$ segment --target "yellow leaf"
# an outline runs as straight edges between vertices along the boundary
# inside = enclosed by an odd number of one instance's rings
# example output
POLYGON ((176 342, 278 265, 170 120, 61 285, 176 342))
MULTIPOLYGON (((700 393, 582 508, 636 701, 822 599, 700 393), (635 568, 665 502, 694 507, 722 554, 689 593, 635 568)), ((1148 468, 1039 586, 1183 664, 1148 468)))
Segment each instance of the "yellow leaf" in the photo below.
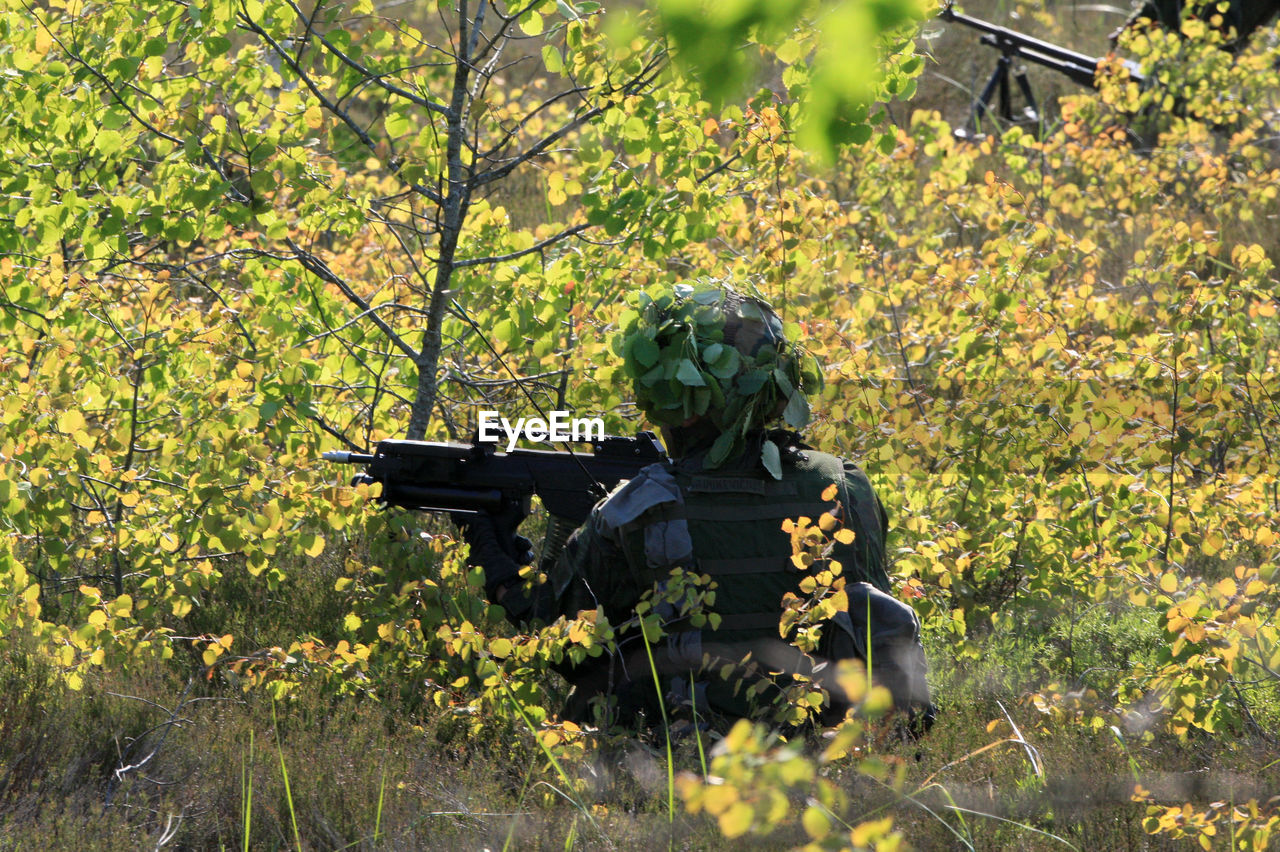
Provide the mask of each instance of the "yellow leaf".
POLYGON ((837 527, 839 523, 838 519, 832 514, 828 512, 824 512, 819 519, 819 528, 825 532, 829 532, 837 527))
POLYGON ((1161 578, 1160 583, 1161 590, 1170 594, 1176 591, 1178 587, 1176 576, 1171 572, 1165 572, 1161 578))
POLYGON ((831 501, 835 499, 837 494, 838 489, 836 484, 832 483, 825 488, 821 495, 821 500, 826 501, 831 501))
POLYGON ((736 787, 730 784, 707 785, 704 792, 702 801, 703 806, 709 814, 718 816, 728 810, 739 798, 739 793, 736 787))
POLYGON ((42 56, 48 53, 52 46, 53 42, 53 38, 47 27, 40 25, 36 32, 35 43, 36 52, 42 56))
POLYGON ((851 530, 847 528, 843 528, 834 533, 834 539, 839 543, 849 545, 855 540, 855 533, 851 530))
POLYGON ((509 639, 503 638, 498 638, 490 642, 489 649, 491 654, 496 657, 505 659, 513 652, 513 644, 509 639))
MULTIPOLYGON (((304 115, 304 122, 308 128, 315 130, 320 128, 323 123, 323 112, 321 108, 318 104, 314 104, 308 107, 304 115)), ((246 378, 242 375, 241 378, 246 378)))
POLYGON ((719 817, 719 826, 722 834, 726 837, 731 839, 741 836, 749 830, 754 819, 754 812, 751 806, 742 801, 737 801, 719 817))
POLYGON ((855 848, 869 848, 874 846, 879 849, 879 841, 891 832, 893 816, 862 823, 854 827, 850 833, 850 841, 855 848))
POLYGON ((304 553, 310 557, 316 557, 323 551, 325 544, 325 540, 323 536, 317 535, 313 535, 311 542, 304 547, 304 553))
POLYGON ((58 427, 61 432, 65 434, 72 434, 86 428, 87 424, 82 414, 78 410, 70 409, 61 413, 58 418, 58 427))
POLYGON ((816 807, 809 806, 802 815, 802 824, 807 834, 814 840, 821 840, 831 832, 832 822, 825 812, 816 807))

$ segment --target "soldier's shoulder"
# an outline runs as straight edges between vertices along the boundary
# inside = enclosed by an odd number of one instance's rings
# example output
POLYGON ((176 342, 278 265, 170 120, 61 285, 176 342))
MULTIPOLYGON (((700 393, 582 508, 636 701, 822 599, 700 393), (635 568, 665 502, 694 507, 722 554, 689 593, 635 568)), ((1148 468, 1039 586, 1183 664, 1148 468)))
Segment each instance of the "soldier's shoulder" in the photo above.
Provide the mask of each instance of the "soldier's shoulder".
POLYGON ((604 531, 615 531, 635 522, 648 512, 666 504, 683 502, 681 491, 669 466, 659 462, 644 467, 632 478, 620 484, 602 501, 593 510, 592 517, 597 527, 604 531))

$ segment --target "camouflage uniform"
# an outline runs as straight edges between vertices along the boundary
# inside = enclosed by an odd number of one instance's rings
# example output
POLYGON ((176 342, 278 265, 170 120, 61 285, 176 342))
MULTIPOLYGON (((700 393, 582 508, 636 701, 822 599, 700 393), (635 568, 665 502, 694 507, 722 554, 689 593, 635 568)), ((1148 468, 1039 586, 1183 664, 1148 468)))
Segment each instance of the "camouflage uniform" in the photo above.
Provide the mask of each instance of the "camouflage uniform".
MULTIPOLYGON (((652 649, 669 709, 694 705, 703 716, 741 717, 760 714, 796 673, 824 685, 833 696, 823 721, 839 719, 847 707, 823 662, 852 658, 867 660, 869 639, 875 679, 889 688, 899 708, 924 710, 930 707, 918 621, 912 610, 889 595, 884 546, 888 518, 862 470, 835 457, 789 442, 783 452, 784 476, 779 482, 764 474, 753 456, 710 472, 702 468, 703 453, 695 452, 671 465, 651 465, 601 503, 565 548, 544 591, 558 613, 571 614, 600 607, 613 625, 624 625, 647 593, 665 586, 674 567, 709 576, 716 584, 713 611, 721 617, 718 630, 695 627, 672 606, 657 608, 669 637, 652 649), (778 636, 783 595, 800 593, 801 572, 791 562, 790 536, 782 530, 782 521, 805 516, 816 521, 824 511, 834 511, 855 535, 853 544, 835 544, 829 558, 842 564, 850 605, 825 626, 818 654, 806 655, 778 636), (835 504, 820 497, 833 482, 839 486, 835 504), (741 662, 748 656, 759 668, 755 675, 741 662), (732 667, 732 679, 720 676, 726 665, 732 667), (765 669, 781 676, 762 677, 765 669)), ((656 719, 652 674, 638 628, 620 634, 618 654, 567 674, 578 688, 565 714, 582 720, 589 716, 588 702, 599 694, 613 697, 620 719, 631 722, 639 712, 656 719)))
POLYGON ((1229 0, 1226 11, 1219 13, 1214 2, 1196 3, 1187 3, 1182 0, 1147 0, 1129 19, 1121 29, 1133 26, 1141 19, 1150 19, 1163 28, 1175 32, 1180 31, 1184 10, 1189 9, 1191 14, 1206 20, 1217 14, 1222 14, 1223 21, 1221 26, 1222 32, 1234 31, 1234 40, 1224 43, 1222 48, 1234 53, 1241 51, 1254 31, 1266 24, 1280 12, 1280 0, 1229 0))

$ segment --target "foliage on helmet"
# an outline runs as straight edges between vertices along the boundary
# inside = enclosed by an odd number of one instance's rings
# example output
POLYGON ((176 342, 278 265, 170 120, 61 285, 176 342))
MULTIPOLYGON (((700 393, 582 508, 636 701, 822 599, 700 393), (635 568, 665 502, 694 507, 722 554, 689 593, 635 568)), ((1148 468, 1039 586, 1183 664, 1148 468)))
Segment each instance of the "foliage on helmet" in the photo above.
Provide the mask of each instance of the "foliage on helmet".
MULTIPOLYGON (((710 450, 705 464, 714 468, 743 450, 746 437, 781 420, 794 429, 801 429, 809 422, 810 410, 806 396, 822 388, 821 372, 815 359, 794 342, 799 328, 787 328, 764 300, 740 295, 726 286, 707 281, 655 287, 632 293, 620 321, 621 332, 612 343, 633 383, 636 403, 653 423, 679 427, 694 418, 708 418, 721 433, 710 450)), ((777 447, 766 440, 762 449, 762 463, 776 478, 782 476, 777 447)))

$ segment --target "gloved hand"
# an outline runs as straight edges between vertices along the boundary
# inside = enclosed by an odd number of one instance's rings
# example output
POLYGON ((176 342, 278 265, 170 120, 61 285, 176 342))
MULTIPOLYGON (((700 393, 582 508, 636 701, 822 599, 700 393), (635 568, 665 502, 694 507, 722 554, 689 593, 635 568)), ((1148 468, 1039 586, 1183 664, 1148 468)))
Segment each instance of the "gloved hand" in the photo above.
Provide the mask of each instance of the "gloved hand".
POLYGON ((519 580, 520 567, 532 562, 534 558, 531 541, 525 537, 512 533, 504 535, 499 529, 498 523, 493 516, 485 513, 473 514, 455 514, 451 518, 459 528, 463 538, 470 546, 469 564, 481 567, 484 571, 486 596, 493 602, 497 602, 505 588, 519 580))

